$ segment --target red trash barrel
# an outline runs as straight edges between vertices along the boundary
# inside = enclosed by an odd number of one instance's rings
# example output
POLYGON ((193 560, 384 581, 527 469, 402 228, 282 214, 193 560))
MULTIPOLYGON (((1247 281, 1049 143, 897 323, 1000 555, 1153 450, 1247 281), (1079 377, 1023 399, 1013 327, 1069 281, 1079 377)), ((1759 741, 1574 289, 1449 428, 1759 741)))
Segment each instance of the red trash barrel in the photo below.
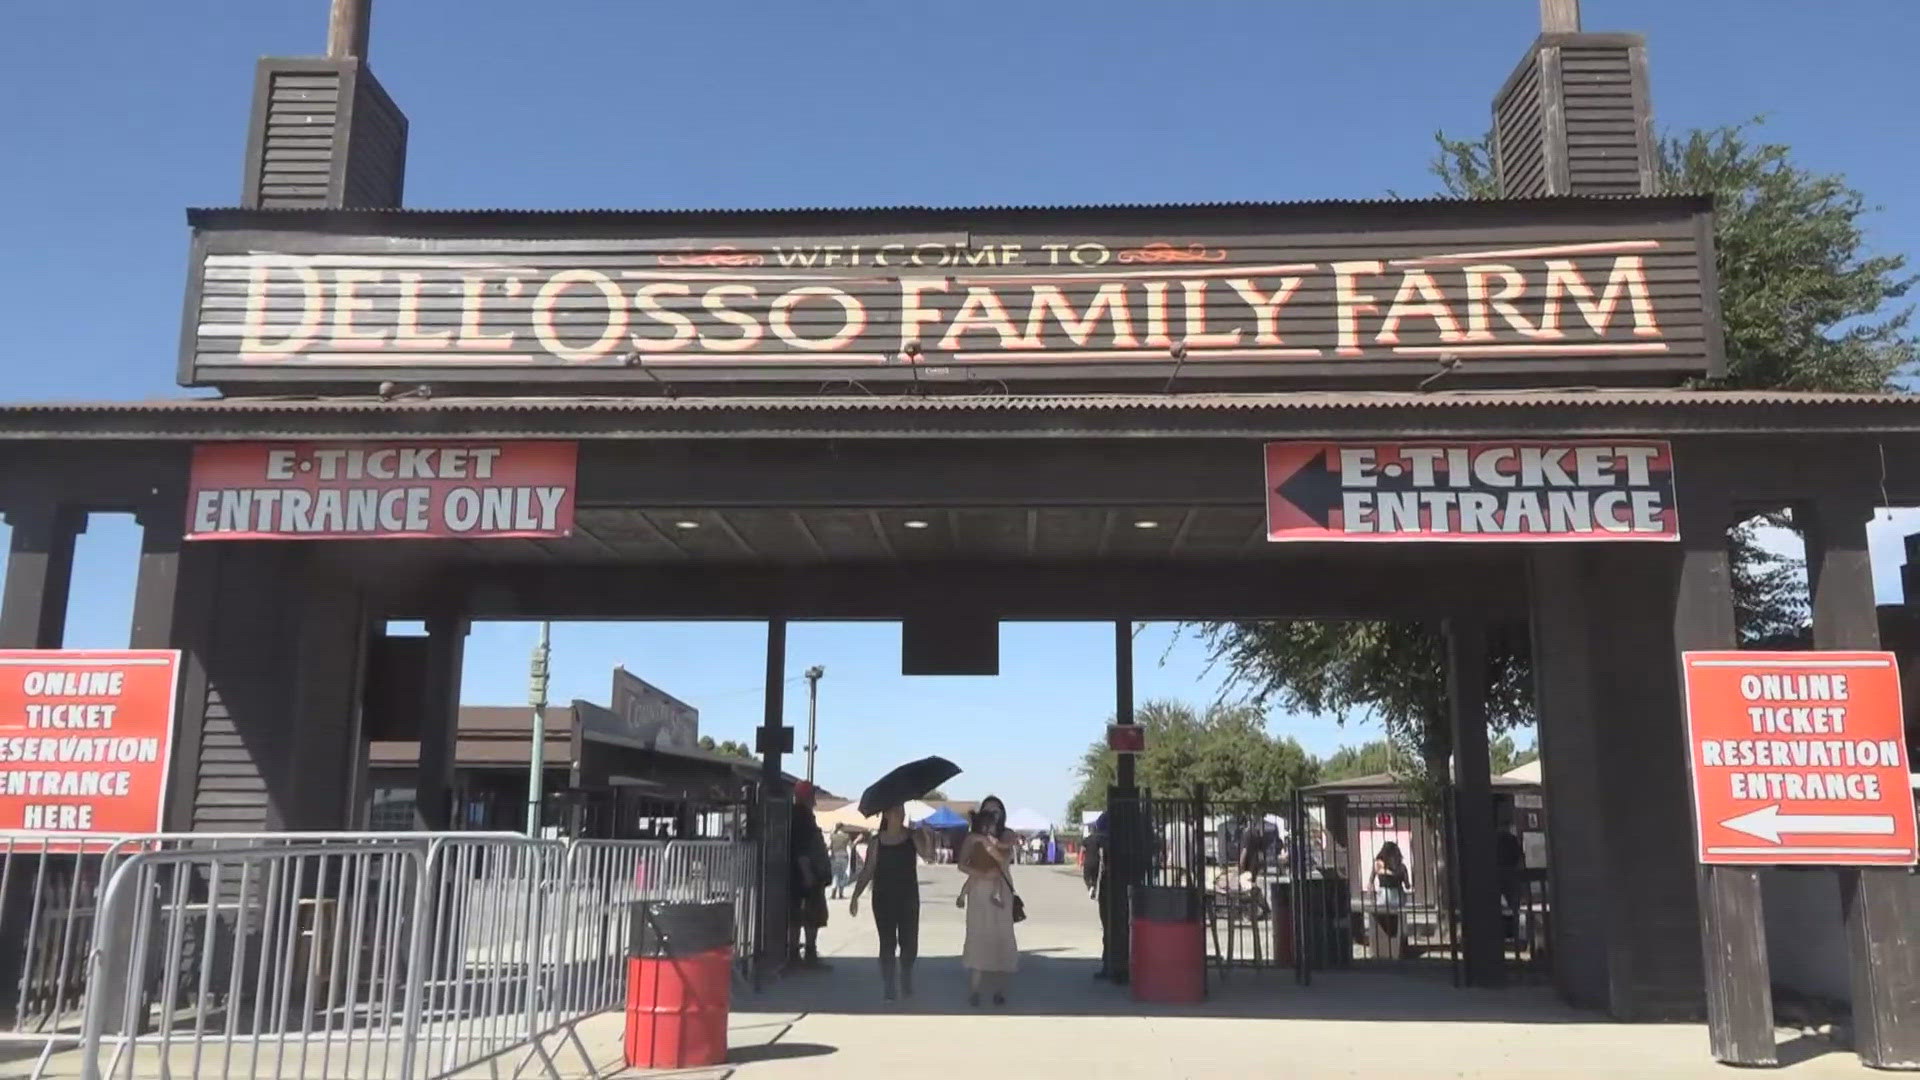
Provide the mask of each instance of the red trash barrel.
POLYGON ((732 903, 671 903, 644 901, 632 904, 624 1055, 629 1068, 682 1069, 724 1064, 726 1058, 735 921, 732 903))
POLYGON ((1162 886, 1134 885, 1131 892, 1131 993, 1135 1001, 1161 1003, 1196 1003, 1205 1000, 1205 953, 1201 898, 1195 890, 1162 886))

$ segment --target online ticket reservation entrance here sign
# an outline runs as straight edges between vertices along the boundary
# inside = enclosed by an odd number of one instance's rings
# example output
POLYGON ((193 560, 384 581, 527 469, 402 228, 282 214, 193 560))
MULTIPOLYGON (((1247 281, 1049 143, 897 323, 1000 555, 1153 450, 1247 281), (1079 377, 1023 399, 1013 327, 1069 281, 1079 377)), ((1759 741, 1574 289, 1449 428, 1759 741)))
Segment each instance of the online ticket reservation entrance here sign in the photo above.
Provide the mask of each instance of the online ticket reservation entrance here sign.
POLYGON ((194 448, 187 509, 187 540, 562 537, 572 532, 578 447, 573 442, 503 440, 384 443, 212 443, 194 448))
POLYGON ((1700 860, 1705 863, 1777 865, 1912 865, 1916 858, 1915 809, 1903 732, 1901 695, 1894 655, 1880 652, 1726 652, 1683 653, 1691 762, 1700 860))
POLYGON ((174 651, 0 650, 0 834, 46 836, 50 834, 134 834, 160 832, 170 757, 180 653, 174 651))
POLYGON ((1268 526, 1270 541, 1674 541, 1679 534, 1673 484, 1673 456, 1668 442, 1649 440, 1434 442, 1279 442, 1266 446, 1268 526))

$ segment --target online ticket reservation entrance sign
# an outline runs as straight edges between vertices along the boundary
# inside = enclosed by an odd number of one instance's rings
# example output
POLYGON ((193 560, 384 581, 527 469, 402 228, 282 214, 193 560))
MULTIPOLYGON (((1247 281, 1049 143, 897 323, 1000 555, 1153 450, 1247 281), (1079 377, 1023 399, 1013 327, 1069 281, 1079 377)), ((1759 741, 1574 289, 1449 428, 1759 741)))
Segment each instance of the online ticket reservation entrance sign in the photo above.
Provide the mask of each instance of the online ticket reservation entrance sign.
POLYGON ((297 443, 238 442, 197 445, 192 462, 187 511, 187 540, 563 537, 573 529, 578 444, 569 441, 490 441, 460 441, 297 443))
POLYGON ((113 836, 161 831, 171 749, 180 654, 176 651, 0 650, 0 835, 45 837, 89 834, 113 836))
POLYGON ((1913 865, 1916 860, 1915 806, 1904 739, 1901 695, 1895 657, 1882 652, 1726 652, 1683 653, 1692 776, 1700 862, 1712 864, 1805 865, 1913 865))
POLYGON ((1270 541, 1675 541, 1679 534, 1673 482, 1673 456, 1669 443, 1651 440, 1432 442, 1280 442, 1266 446, 1268 525, 1270 541))

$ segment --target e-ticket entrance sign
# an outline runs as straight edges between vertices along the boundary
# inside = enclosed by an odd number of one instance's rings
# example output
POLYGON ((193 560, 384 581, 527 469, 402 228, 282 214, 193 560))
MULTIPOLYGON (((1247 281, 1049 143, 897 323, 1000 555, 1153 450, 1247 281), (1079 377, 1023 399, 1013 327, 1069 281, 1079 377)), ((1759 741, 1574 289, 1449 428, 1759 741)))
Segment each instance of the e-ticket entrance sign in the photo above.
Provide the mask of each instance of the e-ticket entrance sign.
POLYGON ((52 837, 150 833, 161 831, 173 732, 180 653, 166 650, 0 650, 0 834, 52 837))
POLYGON ((1683 653, 1690 752, 1700 862, 1712 864, 1805 865, 1910 865, 1916 862, 1916 827, 1897 666, 1893 654, 1878 652, 1724 652, 1683 653))
POLYGON ((1268 529, 1270 541, 1446 541, 1479 543, 1506 541, 1675 541, 1679 535, 1670 444, 1659 440, 1442 441, 1278 442, 1265 447, 1268 529))
POLYGON ((443 441, 303 443, 212 443, 195 446, 190 473, 186 538, 192 540, 296 539, 521 538, 563 537, 572 533, 578 444, 558 441, 443 441))

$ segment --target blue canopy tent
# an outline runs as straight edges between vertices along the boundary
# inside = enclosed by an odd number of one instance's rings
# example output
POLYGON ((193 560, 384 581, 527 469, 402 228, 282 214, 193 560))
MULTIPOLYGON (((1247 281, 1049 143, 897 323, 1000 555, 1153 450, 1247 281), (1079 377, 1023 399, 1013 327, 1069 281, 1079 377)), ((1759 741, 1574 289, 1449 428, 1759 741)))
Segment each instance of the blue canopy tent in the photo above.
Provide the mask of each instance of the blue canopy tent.
POLYGON ((938 830, 964 828, 969 825, 968 820, 948 807, 943 806, 936 809, 934 813, 919 822, 921 826, 938 830))

